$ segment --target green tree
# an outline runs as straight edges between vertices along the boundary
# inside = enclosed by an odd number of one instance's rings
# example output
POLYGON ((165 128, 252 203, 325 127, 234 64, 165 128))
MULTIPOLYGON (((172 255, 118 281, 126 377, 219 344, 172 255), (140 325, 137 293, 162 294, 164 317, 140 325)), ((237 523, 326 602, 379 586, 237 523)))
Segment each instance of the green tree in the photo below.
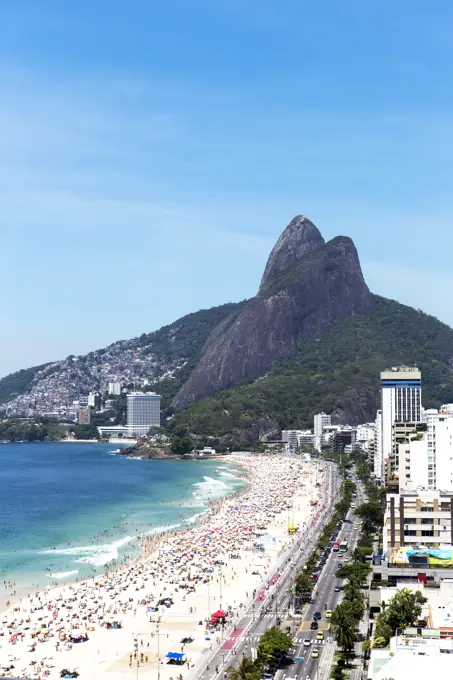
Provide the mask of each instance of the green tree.
POLYGON ((309 595, 313 591, 314 585, 313 581, 307 569, 301 572, 298 576, 295 583, 296 587, 296 593, 301 596, 305 596, 309 595))
POLYGON ((337 664, 334 664, 331 669, 330 678, 333 680, 348 680, 346 679, 350 677, 349 676, 341 665, 337 664))
POLYGON ((266 630, 266 631, 260 639, 257 648, 257 660, 261 668, 264 667, 281 656, 287 654, 292 645, 292 636, 284 632, 279 628, 275 626, 266 630))
POLYGON ((192 440, 190 436, 184 435, 186 436, 174 436, 171 441, 171 448, 172 452, 178 455, 182 455, 189 452, 193 450, 193 444, 192 440))
POLYGON ((371 648, 371 641, 368 639, 362 643, 362 650, 364 658, 366 659, 370 656, 371 648))
POLYGON ((421 617, 423 606, 427 601, 420 591, 412 591, 406 588, 397 591, 387 604, 383 603, 382 610, 377 620, 375 633, 376 637, 383 636, 388 643, 390 636, 395 633, 397 629, 415 625, 421 617))
POLYGON ((333 631, 333 637, 347 658, 349 657, 354 645, 356 639, 355 626, 355 622, 351 615, 351 613, 347 606, 341 604, 336 607, 333 613, 332 619, 333 631))
POLYGON ((384 510, 381 503, 370 501, 359 506, 356 510, 356 514, 363 519, 365 524, 365 528, 369 530, 373 529, 373 528, 382 526, 384 514, 384 510))
POLYGON ((228 676, 229 680, 259 680, 261 675, 260 670, 256 663, 250 657, 244 656, 238 666, 229 668, 228 672, 228 676))
POLYGON ((336 576, 341 579, 345 579, 349 581, 353 581, 354 580, 362 584, 366 581, 368 574, 372 571, 370 566, 367 564, 360 564, 354 563, 345 565, 337 570, 336 576))

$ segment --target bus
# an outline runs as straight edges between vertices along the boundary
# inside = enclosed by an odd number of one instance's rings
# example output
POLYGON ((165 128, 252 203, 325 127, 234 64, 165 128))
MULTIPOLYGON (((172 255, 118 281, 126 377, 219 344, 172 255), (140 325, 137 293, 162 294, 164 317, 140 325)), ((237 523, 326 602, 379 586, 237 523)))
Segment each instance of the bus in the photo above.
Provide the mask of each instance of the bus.
POLYGON ((346 552, 348 547, 347 542, 348 541, 345 541, 341 542, 339 547, 339 551, 344 553, 345 552, 346 552))

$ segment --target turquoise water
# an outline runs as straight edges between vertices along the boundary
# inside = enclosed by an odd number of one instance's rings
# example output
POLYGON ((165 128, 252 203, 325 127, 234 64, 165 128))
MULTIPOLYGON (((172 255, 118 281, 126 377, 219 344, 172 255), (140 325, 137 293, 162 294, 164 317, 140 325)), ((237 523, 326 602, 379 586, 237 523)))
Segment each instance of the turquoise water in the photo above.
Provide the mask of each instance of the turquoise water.
MULTIPOLYGON (((139 534, 153 534, 169 529, 182 530, 192 525, 207 509, 209 502, 235 492, 244 482, 230 464, 216 461, 140 460, 114 455, 115 444, 41 444, 0 444, 0 581, 16 581, 19 590, 75 579, 103 572, 106 568, 115 566, 139 551, 135 537, 139 534)), ((5 591, 2 587, 0 600, 5 598, 5 591)))

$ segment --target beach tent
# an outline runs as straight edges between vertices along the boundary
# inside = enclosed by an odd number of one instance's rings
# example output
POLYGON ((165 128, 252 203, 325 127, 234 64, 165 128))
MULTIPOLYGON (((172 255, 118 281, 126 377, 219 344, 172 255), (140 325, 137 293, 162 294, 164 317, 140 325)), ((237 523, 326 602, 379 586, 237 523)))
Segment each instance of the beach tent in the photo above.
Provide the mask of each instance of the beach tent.
POLYGON ((218 611, 212 614, 211 617, 212 618, 224 618, 228 615, 227 614, 226 612, 222 610, 218 610, 218 611))
POLYGON ((182 653, 168 652, 166 656, 167 659, 168 657, 168 663, 170 664, 183 665, 185 662, 185 654, 182 653))

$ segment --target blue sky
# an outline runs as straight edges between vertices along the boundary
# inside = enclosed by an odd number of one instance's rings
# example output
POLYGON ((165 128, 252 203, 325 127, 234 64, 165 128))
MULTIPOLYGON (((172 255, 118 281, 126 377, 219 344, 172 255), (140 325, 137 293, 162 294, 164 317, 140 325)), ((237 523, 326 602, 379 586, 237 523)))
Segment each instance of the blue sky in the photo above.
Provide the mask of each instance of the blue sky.
POLYGON ((393 2, 275 0, 76 0, 3 0, 0 6, 0 222, 2 304, 0 346, 0 373, 101 347, 113 341, 151 331, 191 311, 254 295, 272 243, 295 214, 307 214, 327 239, 342 233, 354 238, 370 289, 422 309, 453 325, 452 286, 453 128, 452 109, 453 5, 451 1, 401 0, 393 2))

